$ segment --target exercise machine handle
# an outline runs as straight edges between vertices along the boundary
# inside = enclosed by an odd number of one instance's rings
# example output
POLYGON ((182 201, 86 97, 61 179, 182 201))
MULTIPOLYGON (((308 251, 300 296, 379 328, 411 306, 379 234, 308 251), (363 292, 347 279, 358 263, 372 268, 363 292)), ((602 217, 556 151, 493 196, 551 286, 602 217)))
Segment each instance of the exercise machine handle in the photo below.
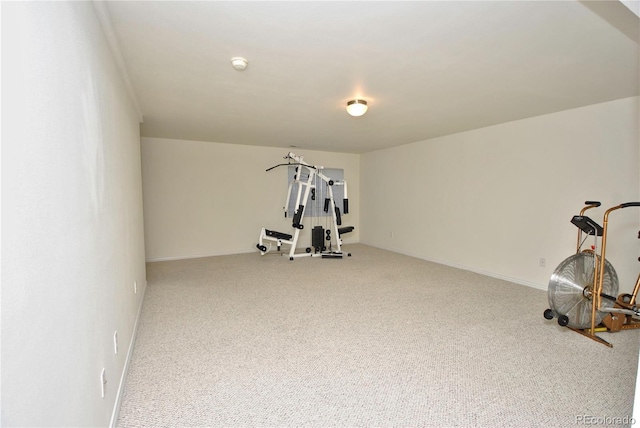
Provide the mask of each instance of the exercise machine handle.
POLYGON ((265 170, 265 172, 267 172, 276 168, 280 166, 291 166, 296 164, 286 163, 282 163, 271 167, 265 170))
POLYGON ((598 277, 595 281, 595 295, 594 302, 592 306, 592 332, 595 327, 594 323, 595 321, 595 308, 600 308, 600 301, 599 303, 601 288, 603 284, 606 258, 606 244, 607 240, 608 218, 611 212, 623 208, 640 206, 640 202, 627 202, 610 208, 604 212, 603 227, 602 240, 599 265, 598 277))
POLYGON ((620 203, 620 208, 635 207, 640 207, 640 202, 629 202, 621 204, 620 203))
MULTIPOLYGON (((585 201, 585 206, 580 212, 580 216, 583 216, 586 211, 592 208, 595 208, 600 206, 602 204, 598 201, 585 201)), ((580 239, 580 236, 577 238, 580 239)))

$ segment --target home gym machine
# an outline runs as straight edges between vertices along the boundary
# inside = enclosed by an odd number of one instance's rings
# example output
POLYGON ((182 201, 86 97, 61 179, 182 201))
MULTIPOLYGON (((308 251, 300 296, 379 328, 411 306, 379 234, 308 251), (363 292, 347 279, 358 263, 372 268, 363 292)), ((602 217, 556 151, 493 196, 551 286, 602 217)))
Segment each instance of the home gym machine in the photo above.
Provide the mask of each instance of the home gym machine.
POLYGON ((347 190, 347 184, 345 180, 334 180, 323 173, 324 167, 310 164, 304 161, 302 157, 290 152, 284 158, 289 162, 268 168, 267 172, 281 166, 296 166, 294 178, 289 184, 284 212, 286 218, 289 205, 295 199, 292 223, 293 234, 279 232, 262 228, 257 248, 263 256, 269 252, 274 244, 279 252, 282 245, 289 245, 289 260, 301 257, 343 258, 341 235, 354 231, 354 226, 339 227, 342 223, 342 214, 348 214, 349 208, 347 190), (324 210, 331 218, 331 225, 326 230, 319 225, 312 228, 312 247, 307 247, 304 252, 296 252, 297 245, 300 233, 304 228, 303 221, 310 195, 312 201, 318 201, 324 196, 324 210), (335 204, 332 186, 343 186, 343 213, 335 204), (319 195, 321 188, 326 189, 325 195, 319 195), (323 187, 318 180, 324 183, 323 187), (335 248, 332 246, 335 240, 335 248))
MULTIPOLYGON (((573 217, 571 221, 578 229, 577 252, 559 264, 549 280, 548 297, 550 308, 544 311, 544 318, 549 319, 556 317, 559 324, 609 347, 613 347, 610 343, 595 334, 602 331, 616 332, 623 330, 640 328, 640 309, 636 303, 636 299, 640 290, 640 274, 636 282, 632 294, 621 294, 615 297, 618 291, 618 277, 612 265, 605 259, 607 240, 608 217, 613 211, 630 207, 640 207, 640 202, 624 203, 610 208, 605 212, 602 226, 583 214, 588 210, 598 207, 602 204, 596 201, 587 201, 579 215, 573 217), (593 236, 593 243, 590 248, 582 250, 582 246, 589 236, 593 236), (601 245, 598 247, 599 236, 601 245)), ((637 236, 640 240, 640 231, 637 236)))

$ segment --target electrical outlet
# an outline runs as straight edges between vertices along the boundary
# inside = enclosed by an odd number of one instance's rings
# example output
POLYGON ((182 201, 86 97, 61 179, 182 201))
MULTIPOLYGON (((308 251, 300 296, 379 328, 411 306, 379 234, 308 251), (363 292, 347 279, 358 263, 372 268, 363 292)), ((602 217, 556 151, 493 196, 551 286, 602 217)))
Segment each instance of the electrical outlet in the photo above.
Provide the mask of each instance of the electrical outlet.
POLYGON ((546 265, 546 259, 544 258, 540 258, 539 261, 539 266, 541 267, 545 267, 546 265))
POLYGON ((113 339, 114 341, 114 353, 117 354, 118 352, 118 334, 116 330, 114 333, 113 339))
POLYGON ((134 281, 134 294, 137 294, 137 281, 134 281))
POLYGON ((103 367, 100 375, 101 393, 101 398, 104 398, 105 396, 105 390, 107 382, 106 377, 106 369, 104 368, 103 367))
POLYGON ((390 232, 390 238, 393 238, 394 236, 394 232, 390 232))

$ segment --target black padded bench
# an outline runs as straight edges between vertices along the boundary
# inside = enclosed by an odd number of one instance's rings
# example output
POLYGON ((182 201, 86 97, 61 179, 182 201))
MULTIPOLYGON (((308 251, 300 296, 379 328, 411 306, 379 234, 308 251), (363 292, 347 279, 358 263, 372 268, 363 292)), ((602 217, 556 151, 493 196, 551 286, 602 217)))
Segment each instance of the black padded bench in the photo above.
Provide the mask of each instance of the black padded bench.
POLYGON ((292 235, 280 232, 268 230, 265 229, 265 234, 270 237, 272 237, 278 239, 287 240, 291 240, 293 236, 292 235))

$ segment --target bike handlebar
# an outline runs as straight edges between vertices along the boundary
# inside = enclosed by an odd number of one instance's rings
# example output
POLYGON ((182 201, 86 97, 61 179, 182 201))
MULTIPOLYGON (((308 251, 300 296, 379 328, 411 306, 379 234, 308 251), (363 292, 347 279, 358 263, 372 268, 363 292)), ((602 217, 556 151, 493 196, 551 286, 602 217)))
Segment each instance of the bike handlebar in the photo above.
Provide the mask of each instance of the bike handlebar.
POLYGON ((635 207, 640 207, 640 202, 629 202, 621 204, 620 203, 620 208, 635 207))

